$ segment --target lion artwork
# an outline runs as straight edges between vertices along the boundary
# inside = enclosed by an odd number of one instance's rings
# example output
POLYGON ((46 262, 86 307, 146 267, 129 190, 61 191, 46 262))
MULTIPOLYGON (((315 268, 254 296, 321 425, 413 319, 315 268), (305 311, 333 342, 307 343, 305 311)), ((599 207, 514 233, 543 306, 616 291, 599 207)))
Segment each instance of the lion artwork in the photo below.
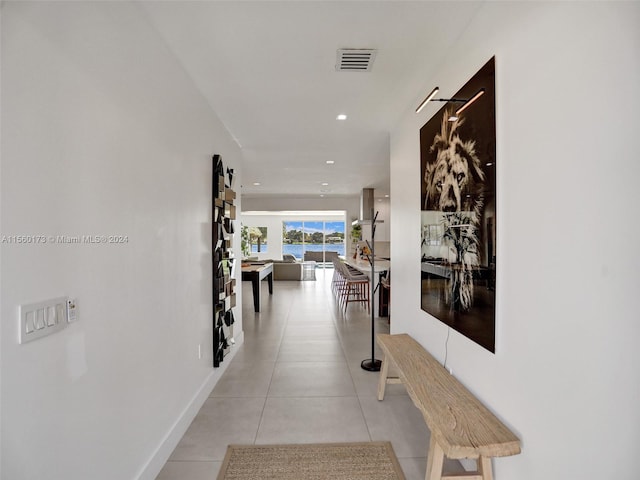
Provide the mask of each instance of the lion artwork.
POLYGON ((481 168, 481 163, 476 153, 474 141, 463 141, 458 134, 459 127, 463 124, 463 120, 448 121, 452 112, 445 111, 442 120, 441 132, 435 135, 429 152, 437 154, 434 162, 427 163, 424 175, 426 186, 424 210, 435 210, 443 212, 444 233, 443 238, 456 258, 451 263, 451 274, 448 281, 449 288, 447 301, 454 310, 468 310, 473 304, 473 269, 479 264, 478 251, 479 242, 478 228, 484 205, 483 190, 485 175, 481 168))

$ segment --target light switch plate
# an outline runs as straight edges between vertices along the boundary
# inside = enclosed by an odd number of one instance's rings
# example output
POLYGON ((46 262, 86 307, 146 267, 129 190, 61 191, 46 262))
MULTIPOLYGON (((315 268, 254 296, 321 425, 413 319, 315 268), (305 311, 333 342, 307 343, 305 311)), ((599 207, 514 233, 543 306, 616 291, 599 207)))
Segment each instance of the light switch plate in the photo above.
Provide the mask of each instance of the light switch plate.
POLYGON ((23 344, 51 334, 63 329, 67 326, 67 305, 68 297, 61 297, 31 304, 20 305, 19 309, 19 343, 23 344))

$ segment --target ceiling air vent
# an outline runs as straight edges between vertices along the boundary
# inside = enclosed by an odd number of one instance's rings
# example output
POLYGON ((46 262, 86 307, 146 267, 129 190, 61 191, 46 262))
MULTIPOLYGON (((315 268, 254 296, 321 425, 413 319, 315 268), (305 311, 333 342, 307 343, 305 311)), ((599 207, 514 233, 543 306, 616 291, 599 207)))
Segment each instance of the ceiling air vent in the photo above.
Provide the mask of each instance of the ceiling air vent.
POLYGON ((336 71, 370 71, 376 55, 376 50, 372 49, 337 49, 337 56, 336 71))

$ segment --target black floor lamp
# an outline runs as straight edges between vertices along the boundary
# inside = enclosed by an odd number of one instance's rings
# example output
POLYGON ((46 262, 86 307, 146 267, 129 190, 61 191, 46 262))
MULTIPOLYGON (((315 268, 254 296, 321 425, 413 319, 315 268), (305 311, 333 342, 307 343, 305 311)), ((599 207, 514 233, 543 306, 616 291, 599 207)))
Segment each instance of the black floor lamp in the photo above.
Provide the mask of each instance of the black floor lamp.
POLYGON ((371 358, 363 360, 361 363, 361 368, 368 371, 380 371, 381 365, 381 360, 375 358, 375 322, 374 299, 375 292, 379 286, 376 283, 374 288, 375 274, 375 235, 376 223, 378 212, 373 215, 373 208, 372 210, 371 235, 371 244, 367 240, 367 244, 371 253, 367 257, 371 266, 371 286, 370 299, 371 327, 371 358))

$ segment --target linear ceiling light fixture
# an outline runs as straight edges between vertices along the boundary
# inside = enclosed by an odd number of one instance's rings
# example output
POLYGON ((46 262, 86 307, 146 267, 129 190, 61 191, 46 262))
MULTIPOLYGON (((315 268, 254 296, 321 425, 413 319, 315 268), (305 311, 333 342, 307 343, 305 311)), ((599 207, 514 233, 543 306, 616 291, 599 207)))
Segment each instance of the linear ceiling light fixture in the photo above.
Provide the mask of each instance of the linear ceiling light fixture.
MULTIPOLYGON (((455 115, 457 116, 461 113, 467 108, 481 96, 485 93, 485 89, 483 88, 479 90, 476 94, 469 99, 447 98, 433 98, 438 91, 439 91, 439 87, 436 87, 423 101, 416 109, 416 113, 420 112, 428 102, 432 101, 437 102, 449 102, 462 103, 463 105, 455 111, 455 115)), ((449 121, 453 121, 457 118, 453 118, 449 121)))
POLYGON ((481 96, 485 93, 485 89, 483 88, 477 92, 474 96, 463 104, 455 113, 458 115, 464 111, 467 108, 481 96))
POLYGON ((428 102, 432 100, 434 96, 438 93, 439 89, 439 87, 435 87, 432 91, 423 101, 416 109, 416 113, 419 113, 428 103, 428 102))

